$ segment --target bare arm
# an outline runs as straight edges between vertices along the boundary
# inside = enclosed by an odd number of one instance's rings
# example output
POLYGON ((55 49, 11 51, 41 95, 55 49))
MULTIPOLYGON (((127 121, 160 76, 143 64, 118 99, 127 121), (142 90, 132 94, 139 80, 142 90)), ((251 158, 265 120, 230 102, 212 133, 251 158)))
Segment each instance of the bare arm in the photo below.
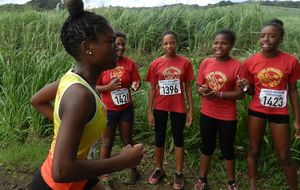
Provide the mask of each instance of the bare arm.
POLYGON ((121 87, 121 83, 119 78, 113 78, 109 84, 101 86, 102 85, 96 85, 96 90, 100 93, 106 91, 112 91, 121 87))
POLYGON ((232 91, 225 91, 223 92, 219 91, 215 91, 211 90, 207 87, 202 85, 197 84, 197 92, 202 96, 204 96, 210 98, 230 99, 235 99, 233 100, 242 99, 244 98, 244 94, 243 90, 237 87, 232 91))
POLYGON ((148 109, 147 114, 148 122, 150 126, 155 126, 153 112, 153 108, 154 102, 156 91, 156 86, 151 84, 150 85, 150 89, 148 99, 148 109))
POLYGON ((296 130, 296 138, 300 138, 300 123, 299 102, 297 88, 297 82, 294 82, 289 84, 289 94, 291 103, 294 113, 295 120, 294 122, 294 126, 296 130))
POLYGON ((53 110, 54 110, 53 106, 52 101, 54 101, 59 83, 59 81, 56 81, 45 86, 41 89, 34 95, 33 95, 31 99, 31 103, 36 109, 50 120, 53 121, 53 110))
POLYGON ((83 131, 85 125, 95 112, 95 99, 93 94, 83 86, 78 84, 75 84, 66 91, 61 100, 60 110, 61 124, 58 134, 53 159, 52 173, 53 179, 57 182, 69 182, 97 177, 103 174, 121 170, 130 167, 136 167, 140 162, 144 153, 143 145, 139 145, 132 148, 130 145, 124 148, 122 152, 118 156, 107 159, 97 160, 77 160, 76 156, 79 144, 81 140, 83 131))
POLYGON ((193 102, 192 93, 191 86, 191 82, 187 83, 185 83, 185 90, 189 106, 189 110, 187 116, 186 122, 186 126, 188 127, 192 124, 193 116, 193 102))

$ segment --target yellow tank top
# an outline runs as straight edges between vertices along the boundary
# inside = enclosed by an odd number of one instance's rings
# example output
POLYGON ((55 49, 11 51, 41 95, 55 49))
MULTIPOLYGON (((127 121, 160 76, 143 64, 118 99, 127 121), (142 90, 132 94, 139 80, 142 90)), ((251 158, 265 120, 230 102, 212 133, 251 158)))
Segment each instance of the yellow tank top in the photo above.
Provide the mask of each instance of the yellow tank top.
POLYGON ((61 122, 59 115, 59 108, 61 99, 66 90, 73 84, 81 84, 86 87, 94 94, 97 108, 94 117, 85 125, 77 153, 77 159, 90 159, 92 156, 95 144, 99 139, 106 125, 106 109, 100 99, 98 95, 88 83, 81 77, 75 73, 70 70, 63 76, 60 82, 56 96, 54 107, 54 111, 53 115, 54 121, 54 135, 50 150, 51 158, 53 155, 56 142, 57 134, 59 130, 61 122))
POLYGON ((54 119, 54 134, 53 139, 49 153, 41 168, 41 174, 43 178, 50 188, 54 190, 82 190, 86 184, 87 180, 78 181, 74 182, 66 183, 58 183, 54 182, 51 172, 54 151, 58 132, 60 127, 61 121, 59 115, 59 108, 61 99, 66 90, 73 84, 81 84, 90 90, 94 94, 97 108, 94 117, 85 125, 77 153, 77 159, 88 159, 92 158, 96 147, 100 147, 97 144, 106 125, 106 109, 97 94, 87 82, 81 77, 75 73, 70 70, 61 78, 59 86, 57 92, 54 107, 54 111, 53 115, 54 119))

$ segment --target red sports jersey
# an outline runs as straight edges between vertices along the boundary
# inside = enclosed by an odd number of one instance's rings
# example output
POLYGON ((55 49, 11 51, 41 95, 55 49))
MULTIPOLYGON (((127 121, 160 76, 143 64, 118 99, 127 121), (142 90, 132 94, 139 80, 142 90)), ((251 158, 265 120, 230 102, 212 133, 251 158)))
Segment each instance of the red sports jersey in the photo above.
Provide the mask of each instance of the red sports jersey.
POLYGON ((132 60, 127 57, 124 57, 118 61, 117 64, 116 68, 109 70, 103 71, 100 75, 96 84, 101 86, 106 85, 110 83, 112 78, 116 77, 120 79, 121 83, 121 88, 113 91, 107 91, 101 92, 101 97, 103 102, 106 106, 108 110, 120 111, 132 105, 132 99, 130 89, 130 87, 133 81, 140 81, 141 79, 135 64, 132 60))
POLYGON ((186 108, 184 96, 185 89, 184 87, 184 83, 189 83, 194 79, 194 75, 192 65, 190 61, 185 57, 178 55, 173 59, 167 59, 163 57, 160 57, 152 62, 147 73, 146 77, 146 81, 150 82, 151 84, 156 86, 156 93, 154 103, 154 109, 182 113, 186 113, 186 108))
POLYGON ((300 65, 295 57, 286 53, 279 51, 277 56, 272 58, 265 57, 260 53, 254 55, 247 59, 245 62, 246 67, 249 74, 249 83, 255 85, 254 94, 249 105, 249 109, 259 112, 267 114, 288 114, 288 84, 295 82, 300 78, 300 65))
MULTIPOLYGON (((240 79, 245 78, 245 70, 243 64, 239 61, 233 58, 223 62, 216 61, 216 59, 212 58, 207 58, 200 64, 198 74, 197 80, 197 84, 201 85, 205 84, 213 90, 222 92, 227 91, 234 91, 235 89, 237 79, 240 78, 240 79)), ((230 120, 228 121, 236 120, 236 100, 228 99, 213 98, 201 97, 201 113, 213 118, 223 120, 230 120)))

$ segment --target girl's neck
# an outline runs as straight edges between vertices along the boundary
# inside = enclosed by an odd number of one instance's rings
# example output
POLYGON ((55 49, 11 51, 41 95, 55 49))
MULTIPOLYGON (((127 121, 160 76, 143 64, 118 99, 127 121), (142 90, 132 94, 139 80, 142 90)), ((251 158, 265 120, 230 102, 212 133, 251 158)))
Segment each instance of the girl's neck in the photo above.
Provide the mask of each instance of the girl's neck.
POLYGON ((276 49, 277 50, 269 51, 262 51, 261 53, 264 57, 273 58, 271 57, 276 57, 278 55, 279 51, 276 49))
POLYGON ((231 58, 228 54, 227 56, 220 57, 216 57, 215 60, 219 62, 222 62, 227 61, 231 58))
POLYGON ((89 84, 90 84, 90 86, 94 88, 96 85, 97 80, 99 75, 100 75, 101 72, 96 70, 92 68, 87 68, 83 66, 78 64, 76 67, 74 72, 80 76, 89 84))
POLYGON ((177 56, 176 52, 175 54, 165 54, 163 57, 166 59, 173 59, 177 57, 177 56))

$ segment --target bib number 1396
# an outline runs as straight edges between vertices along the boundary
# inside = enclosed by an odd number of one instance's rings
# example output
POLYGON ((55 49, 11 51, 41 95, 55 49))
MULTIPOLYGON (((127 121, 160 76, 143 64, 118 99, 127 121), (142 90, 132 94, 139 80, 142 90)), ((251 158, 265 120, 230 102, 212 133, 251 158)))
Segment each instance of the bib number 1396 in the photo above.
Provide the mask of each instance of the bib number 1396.
POLYGON ((265 89, 261 89, 260 95, 259 96, 260 102, 263 106, 267 107, 282 108, 286 106, 287 100, 287 91, 285 90, 275 90, 265 89))
POLYGON ((174 79, 170 80, 159 80, 160 95, 171 95, 180 94, 181 92, 180 84, 179 79, 174 79))

